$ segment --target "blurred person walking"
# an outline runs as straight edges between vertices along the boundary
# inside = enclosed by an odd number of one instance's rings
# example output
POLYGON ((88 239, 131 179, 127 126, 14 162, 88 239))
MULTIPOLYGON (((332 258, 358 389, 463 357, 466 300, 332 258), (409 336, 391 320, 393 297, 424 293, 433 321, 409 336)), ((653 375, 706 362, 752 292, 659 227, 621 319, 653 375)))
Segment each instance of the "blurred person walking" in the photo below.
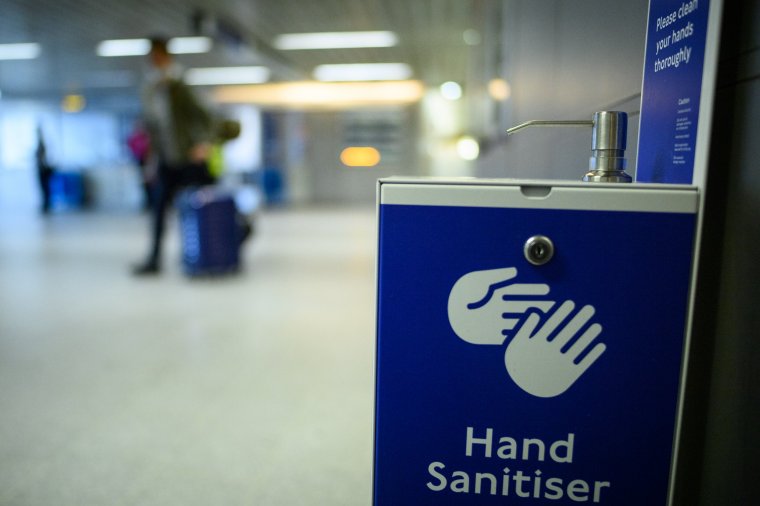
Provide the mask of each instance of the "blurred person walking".
POLYGON ((42 199, 41 206, 41 213, 48 214, 51 208, 51 192, 50 181, 53 174, 53 170, 48 161, 47 156, 47 151, 41 127, 37 127, 37 134, 38 139, 35 151, 35 155, 37 175, 42 199))
POLYGON ((154 174, 147 174, 146 178, 153 181, 155 188, 152 215, 151 246, 146 260, 133 268, 134 275, 150 275, 160 273, 161 267, 162 246, 167 212, 178 189, 184 186, 213 184, 214 178, 209 174, 207 162, 212 136, 213 121, 210 114, 199 102, 182 79, 182 74, 168 50, 168 39, 156 37, 152 39, 149 57, 152 69, 143 93, 143 107, 145 124, 150 140, 150 155, 154 159, 147 165, 154 168, 154 174))

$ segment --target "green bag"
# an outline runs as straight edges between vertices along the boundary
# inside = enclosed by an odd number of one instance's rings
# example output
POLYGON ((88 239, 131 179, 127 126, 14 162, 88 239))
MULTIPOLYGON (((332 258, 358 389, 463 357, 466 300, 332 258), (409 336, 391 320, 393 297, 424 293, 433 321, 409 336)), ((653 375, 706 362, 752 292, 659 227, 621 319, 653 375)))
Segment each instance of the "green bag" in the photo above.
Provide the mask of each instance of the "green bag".
POLYGON ((224 161, 221 143, 213 143, 210 149, 209 156, 207 162, 207 168, 209 173, 214 179, 218 179, 224 171, 224 161))

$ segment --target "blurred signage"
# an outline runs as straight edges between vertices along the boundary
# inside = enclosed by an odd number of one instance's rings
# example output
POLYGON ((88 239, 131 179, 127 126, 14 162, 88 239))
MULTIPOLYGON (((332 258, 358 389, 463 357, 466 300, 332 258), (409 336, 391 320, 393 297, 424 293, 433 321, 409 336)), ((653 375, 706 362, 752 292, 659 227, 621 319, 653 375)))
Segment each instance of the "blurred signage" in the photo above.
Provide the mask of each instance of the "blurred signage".
MULTIPOLYGON (((343 140, 344 155, 347 149, 358 147, 371 147, 373 151, 365 150, 360 152, 350 151, 348 153, 359 153, 363 155, 373 155, 377 153, 376 163, 369 163, 363 166, 391 166, 400 164, 403 159, 409 134, 407 126, 408 120, 408 114, 403 110, 390 110, 388 111, 366 111, 345 113, 343 140)), ((359 165, 345 164, 351 166, 359 165)))

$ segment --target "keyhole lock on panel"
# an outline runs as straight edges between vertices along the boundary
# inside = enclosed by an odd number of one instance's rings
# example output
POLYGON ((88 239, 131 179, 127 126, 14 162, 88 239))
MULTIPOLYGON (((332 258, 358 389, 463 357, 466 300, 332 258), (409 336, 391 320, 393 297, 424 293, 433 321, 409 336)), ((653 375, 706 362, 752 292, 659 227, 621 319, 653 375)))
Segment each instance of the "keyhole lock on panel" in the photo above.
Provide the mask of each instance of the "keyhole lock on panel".
POLYGON ((535 235, 527 240, 524 246, 524 255, 528 262, 534 265, 538 266, 546 264, 553 258, 554 252, 554 246, 552 241, 548 237, 541 235, 535 235))

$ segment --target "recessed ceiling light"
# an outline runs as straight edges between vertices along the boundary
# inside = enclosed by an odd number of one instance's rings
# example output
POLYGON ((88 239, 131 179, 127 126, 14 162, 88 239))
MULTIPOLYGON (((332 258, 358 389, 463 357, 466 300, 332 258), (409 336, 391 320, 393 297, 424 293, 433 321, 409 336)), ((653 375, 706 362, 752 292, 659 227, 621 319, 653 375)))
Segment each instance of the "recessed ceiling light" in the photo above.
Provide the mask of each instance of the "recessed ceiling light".
POLYGON ((37 43, 14 43, 12 44, 0 44, 0 60, 10 60, 33 59, 38 57, 41 52, 41 46, 37 43))
POLYGON ((363 106, 394 105, 415 103, 421 99, 424 91, 424 85, 418 81, 358 82, 324 83, 324 82, 310 81, 306 82, 286 82, 263 84, 251 86, 234 86, 217 88, 214 93, 214 99, 221 103, 250 103, 268 106, 303 109, 332 109, 353 108, 363 106))
POLYGON ((274 39, 273 46, 281 50, 298 50, 321 49, 378 47, 391 47, 398 44, 398 36, 392 31, 365 31, 363 32, 326 32, 283 34, 278 36, 274 39))
POLYGON ((405 80, 410 78, 412 74, 412 70, 410 66, 404 63, 374 63, 370 64, 329 64, 317 66, 314 71, 314 77, 320 81, 375 81, 398 80, 405 80))
POLYGON ((101 41, 96 48, 96 54, 103 57, 137 56, 149 54, 150 48, 150 40, 143 38, 141 39, 118 39, 101 41))
POLYGON ((494 78, 489 81, 488 86, 489 95, 495 100, 500 101, 505 101, 509 99, 511 95, 511 88, 509 84, 506 80, 499 78, 494 78))
MULTIPOLYGON (((146 38, 138 39, 114 39, 101 41, 96 48, 96 54, 105 57, 140 56, 149 54, 151 45, 150 40, 146 38)), ((212 40, 207 37, 176 37, 169 40, 167 47, 169 53, 178 54, 204 53, 210 51, 212 44, 212 40)))
POLYGON ((462 90, 461 86, 457 83, 453 81, 449 81, 442 84, 439 89, 440 89, 441 94, 445 99, 454 101, 460 99, 462 96, 462 90))
POLYGON ((480 147, 478 141, 472 137, 468 136, 464 136, 457 140, 456 148, 458 155, 464 160, 472 161, 477 159, 479 157, 480 147))
POLYGON ((188 70, 185 74, 185 81, 191 85, 219 85, 242 84, 254 84, 266 82, 269 79, 270 71, 267 67, 259 66, 248 66, 246 67, 225 67, 193 68, 188 70))
POLYGON ((170 39, 168 46, 168 51, 173 54, 181 54, 204 53, 209 52, 212 46, 212 40, 208 37, 178 37, 170 39))

